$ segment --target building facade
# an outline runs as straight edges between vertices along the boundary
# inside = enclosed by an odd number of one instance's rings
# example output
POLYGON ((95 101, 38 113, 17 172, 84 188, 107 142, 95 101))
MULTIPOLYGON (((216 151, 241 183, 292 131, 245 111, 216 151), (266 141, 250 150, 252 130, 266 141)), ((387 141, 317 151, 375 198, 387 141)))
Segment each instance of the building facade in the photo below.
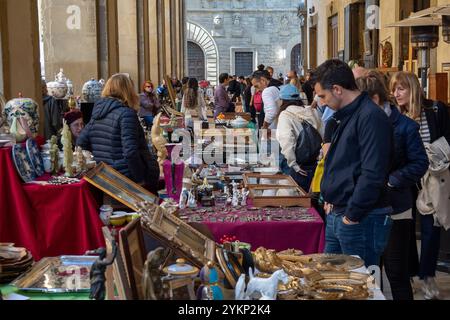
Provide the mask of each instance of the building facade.
POLYGON ((156 84, 161 83, 165 75, 180 77, 184 76, 185 34, 184 0, 99 0, 95 1, 77 0, 38 0, 40 31, 42 44, 41 57, 43 68, 42 73, 48 81, 52 81, 60 68, 64 68, 64 73, 74 84, 75 94, 80 94, 82 86, 90 78, 105 79, 117 72, 128 73, 134 81, 136 89, 140 89, 142 82, 150 79, 156 84))
POLYGON ((188 0, 186 4, 187 32, 187 72, 189 76, 209 80, 215 85, 219 74, 224 72, 241 76, 249 76, 256 68, 260 64, 274 67, 276 76, 281 73, 285 74, 291 69, 303 70, 304 57, 302 53, 301 20, 298 16, 298 6, 306 1, 292 0, 263 0, 259 1, 245 0, 188 0))
MULTIPOLYGON (((412 48, 409 41, 409 28, 386 27, 387 25, 397 22, 408 17, 413 12, 440 5, 450 4, 450 0, 314 0, 309 0, 307 4, 307 24, 306 41, 308 49, 307 58, 307 64, 309 68, 313 68, 330 58, 338 58, 347 61, 354 60, 369 68, 380 68, 394 70, 406 70, 418 73, 417 53, 412 48)), ((442 40, 442 26, 439 33, 440 39, 438 47, 431 50, 429 74, 434 75, 438 73, 450 73, 450 45, 442 40)), ((450 88, 447 96, 450 100, 450 88)))
MULTIPOLYGON (((33 99, 42 106, 41 78, 44 74, 47 81, 52 81, 60 68, 64 69, 65 76, 72 81, 75 95, 81 95, 83 84, 92 78, 105 79, 118 72, 130 74, 137 90, 141 90, 141 82, 151 79, 156 84, 161 83, 165 75, 181 78, 185 73, 186 26, 184 0, 10 0, 1 0, 0 5, 0 92, 7 100, 17 97, 20 92, 25 97, 33 99)), ((41 125, 40 130, 44 128, 44 109, 39 107, 41 125)))

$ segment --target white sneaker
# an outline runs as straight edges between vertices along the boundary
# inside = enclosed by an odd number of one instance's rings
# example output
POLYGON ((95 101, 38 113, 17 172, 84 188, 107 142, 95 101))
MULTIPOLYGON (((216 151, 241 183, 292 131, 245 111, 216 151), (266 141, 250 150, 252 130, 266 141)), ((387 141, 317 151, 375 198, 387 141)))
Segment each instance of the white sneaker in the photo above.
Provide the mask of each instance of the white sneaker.
POLYGON ((440 292, 435 280, 435 277, 426 277, 423 282, 422 286, 422 290, 424 294, 424 298, 427 300, 439 299, 440 293, 440 292))

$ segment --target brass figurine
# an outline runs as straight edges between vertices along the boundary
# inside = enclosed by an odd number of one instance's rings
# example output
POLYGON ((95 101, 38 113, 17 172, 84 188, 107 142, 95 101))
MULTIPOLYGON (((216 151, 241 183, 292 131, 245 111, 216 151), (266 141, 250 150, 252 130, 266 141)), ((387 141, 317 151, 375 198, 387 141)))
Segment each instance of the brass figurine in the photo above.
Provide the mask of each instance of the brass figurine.
POLYGON ((107 259, 107 252, 105 248, 100 248, 92 252, 88 252, 88 254, 96 254, 100 256, 94 263, 91 268, 90 274, 91 286, 90 295, 90 299, 95 300, 105 300, 106 293, 106 289, 105 285, 106 279, 105 273, 108 266, 113 264, 115 258, 117 254, 117 244, 115 240, 112 241, 112 255, 107 259))

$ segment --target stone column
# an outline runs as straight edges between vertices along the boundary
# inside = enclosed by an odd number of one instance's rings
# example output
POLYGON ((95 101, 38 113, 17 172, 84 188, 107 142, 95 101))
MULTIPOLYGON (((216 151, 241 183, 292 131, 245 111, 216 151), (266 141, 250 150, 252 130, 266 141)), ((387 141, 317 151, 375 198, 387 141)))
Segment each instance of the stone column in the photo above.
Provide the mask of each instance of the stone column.
POLYGON ((177 17, 176 19, 178 23, 177 25, 178 35, 177 42, 178 46, 177 55, 178 59, 177 68, 177 74, 180 79, 186 75, 185 69, 186 45, 186 40, 185 35, 186 29, 185 8, 185 4, 184 0, 177 0, 177 17))
POLYGON ((149 0, 138 0, 138 38, 139 60, 139 71, 140 83, 144 83, 142 82, 150 79, 150 70, 149 47, 149 0))
POLYGON ((41 73, 40 63, 38 10, 37 1, 21 0, 2 0, 0 3, 0 20, 2 59, 4 94, 7 100, 17 97, 20 91, 24 97, 31 98, 37 102, 40 107, 39 110, 40 120, 39 133, 42 134, 44 129, 44 114, 42 106, 41 73))
POLYGON ((160 53, 161 49, 160 44, 162 37, 160 37, 160 31, 161 25, 158 23, 159 19, 160 1, 156 0, 157 1, 149 1, 148 12, 148 41, 149 63, 149 70, 150 78, 154 83, 155 87, 156 86, 161 83, 162 78, 160 71, 160 53))
POLYGON ((119 60, 120 72, 130 74, 131 77, 135 84, 135 89, 140 88, 139 79, 138 43, 137 24, 137 5, 136 0, 120 0, 117 2, 118 14, 119 46, 119 60))
POLYGON ((173 55, 174 55, 172 38, 174 35, 174 27, 172 18, 171 14, 172 6, 172 0, 163 0, 164 4, 163 12, 164 20, 163 19, 164 27, 164 38, 165 56, 164 54, 165 62, 165 74, 172 76, 174 75, 173 68, 173 55))
POLYGON ((98 40, 98 61, 99 71, 98 73, 100 78, 107 79, 112 75, 119 72, 119 56, 118 33, 117 10, 117 0, 98 0, 97 12, 98 40))
POLYGON ((45 76, 47 81, 52 81, 62 67, 66 76, 73 82, 75 95, 81 95, 81 90, 84 83, 92 77, 97 78, 99 69, 98 62, 97 42, 96 1, 72 0, 41 0, 42 29, 44 48, 45 70, 45 76))

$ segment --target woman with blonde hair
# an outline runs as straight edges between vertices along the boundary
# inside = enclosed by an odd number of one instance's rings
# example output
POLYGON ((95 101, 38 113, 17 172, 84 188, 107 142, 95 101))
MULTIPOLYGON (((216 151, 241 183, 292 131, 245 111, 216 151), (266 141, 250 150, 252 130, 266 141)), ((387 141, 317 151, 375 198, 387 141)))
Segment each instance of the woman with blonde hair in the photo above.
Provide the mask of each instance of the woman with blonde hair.
POLYGON ((135 182, 146 186, 152 193, 157 194, 157 187, 159 179, 159 166, 155 156, 150 151, 145 139, 144 132, 138 118, 137 113, 139 105, 139 98, 134 89, 133 83, 127 74, 114 74, 107 82, 102 93, 102 98, 95 103, 91 119, 79 136, 77 144, 84 149, 92 152, 96 161, 106 163, 135 182))
MULTIPOLYGON (((390 82, 390 90, 394 97, 402 112, 417 123, 420 127, 419 132, 423 143, 432 143, 444 136, 450 144, 450 121, 447 107, 443 103, 426 99, 424 95, 418 79, 415 74, 407 72, 398 72, 392 78, 390 82)), ((421 248, 420 263, 418 263, 417 250, 414 238, 410 245, 414 248, 413 253, 416 267, 420 279, 424 280, 422 288, 426 299, 431 299, 439 297, 439 290, 435 282, 435 275, 440 244, 440 227, 434 226, 434 220, 433 215, 421 215, 421 248)), ((417 274, 416 270, 411 270, 411 276, 417 274)), ((417 198, 417 188, 414 188, 416 198, 417 198)), ((413 234, 415 234, 415 228, 413 234)))

